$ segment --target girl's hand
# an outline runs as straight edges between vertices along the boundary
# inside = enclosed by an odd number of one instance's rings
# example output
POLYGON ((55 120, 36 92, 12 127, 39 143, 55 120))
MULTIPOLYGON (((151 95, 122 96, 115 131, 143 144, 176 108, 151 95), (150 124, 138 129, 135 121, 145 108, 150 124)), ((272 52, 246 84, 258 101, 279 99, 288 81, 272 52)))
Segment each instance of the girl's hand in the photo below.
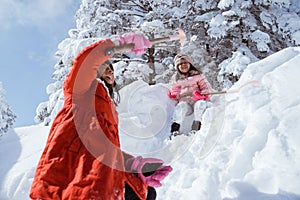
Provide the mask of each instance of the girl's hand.
POLYGON ((208 99, 208 95, 202 95, 200 91, 199 90, 195 90, 193 93, 193 99, 194 101, 203 100, 207 100, 208 99))

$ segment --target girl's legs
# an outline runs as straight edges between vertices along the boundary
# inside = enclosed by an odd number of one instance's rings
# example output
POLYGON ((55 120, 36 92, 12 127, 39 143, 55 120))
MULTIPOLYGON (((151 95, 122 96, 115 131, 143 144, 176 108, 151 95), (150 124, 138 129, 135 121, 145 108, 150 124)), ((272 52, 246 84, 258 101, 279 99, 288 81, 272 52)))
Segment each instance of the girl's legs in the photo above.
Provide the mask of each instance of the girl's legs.
POLYGON ((201 123, 203 115, 206 109, 210 106, 210 102, 205 101, 201 100, 200 100, 196 102, 195 101, 194 108, 194 120, 192 126, 192 132, 196 132, 196 131, 200 130, 201 126, 201 123))
POLYGON ((180 124, 181 126, 183 122, 185 117, 193 112, 193 110, 190 104, 186 102, 179 102, 176 106, 174 111, 173 118, 173 122, 171 126, 171 137, 174 136, 178 135, 180 134, 179 130, 180 128, 180 124))
POLYGON ((184 120, 185 116, 189 115, 193 113, 193 110, 190 104, 186 102, 180 102, 176 105, 173 116, 173 121, 179 124, 183 124, 182 123, 184 120))

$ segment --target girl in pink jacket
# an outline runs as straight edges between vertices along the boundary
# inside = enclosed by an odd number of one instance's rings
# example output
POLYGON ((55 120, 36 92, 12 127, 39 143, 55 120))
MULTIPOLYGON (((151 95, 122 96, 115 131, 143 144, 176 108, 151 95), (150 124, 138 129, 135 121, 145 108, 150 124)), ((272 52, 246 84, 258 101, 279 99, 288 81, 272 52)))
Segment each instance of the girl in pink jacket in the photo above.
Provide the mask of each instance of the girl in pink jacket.
POLYGON ((168 96, 173 99, 176 99, 178 102, 175 108, 173 116, 173 122, 171 126, 171 133, 170 138, 181 134, 179 131, 180 127, 184 121, 184 117, 194 112, 194 120, 192 126, 192 134, 201 129, 201 119, 204 112, 207 107, 208 107, 209 97, 208 93, 212 91, 212 88, 210 84, 202 73, 194 67, 190 58, 186 55, 181 54, 177 54, 174 58, 175 67, 177 71, 172 78, 173 84, 171 88, 168 92, 168 96))

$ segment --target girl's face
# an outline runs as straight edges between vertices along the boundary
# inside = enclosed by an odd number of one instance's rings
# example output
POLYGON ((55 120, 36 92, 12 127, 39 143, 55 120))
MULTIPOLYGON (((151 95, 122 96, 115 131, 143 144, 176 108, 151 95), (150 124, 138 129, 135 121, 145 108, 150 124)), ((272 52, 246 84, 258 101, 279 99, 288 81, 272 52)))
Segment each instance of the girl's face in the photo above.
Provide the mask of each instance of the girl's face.
POLYGON ((179 71, 184 74, 188 72, 190 68, 190 63, 189 62, 185 62, 178 65, 178 67, 179 71))
POLYGON ((108 66, 110 65, 105 65, 105 66, 102 73, 101 78, 105 80, 108 84, 113 85, 115 80, 114 77, 114 71, 108 66))

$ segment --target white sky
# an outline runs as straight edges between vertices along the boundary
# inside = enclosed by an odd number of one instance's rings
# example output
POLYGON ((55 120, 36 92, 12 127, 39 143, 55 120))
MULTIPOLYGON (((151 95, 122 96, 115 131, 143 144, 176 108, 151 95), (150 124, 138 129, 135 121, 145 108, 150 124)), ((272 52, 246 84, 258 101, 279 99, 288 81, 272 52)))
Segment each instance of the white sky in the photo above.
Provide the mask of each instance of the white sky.
POLYGON ((1 62, 0 67, 0 82, 3 82, 3 87, 6 92, 5 97, 12 110, 17 116, 15 127, 34 124, 33 119, 35 115, 35 110, 40 102, 47 101, 49 96, 46 93, 46 86, 50 83, 55 82, 51 78, 56 62, 54 55, 57 49, 57 45, 68 36, 68 30, 72 28, 76 28, 74 16, 79 7, 81 0, 63 0, 65 1, 55 0, 48 1, 40 0, 0 0, 0 47, 1 62))

